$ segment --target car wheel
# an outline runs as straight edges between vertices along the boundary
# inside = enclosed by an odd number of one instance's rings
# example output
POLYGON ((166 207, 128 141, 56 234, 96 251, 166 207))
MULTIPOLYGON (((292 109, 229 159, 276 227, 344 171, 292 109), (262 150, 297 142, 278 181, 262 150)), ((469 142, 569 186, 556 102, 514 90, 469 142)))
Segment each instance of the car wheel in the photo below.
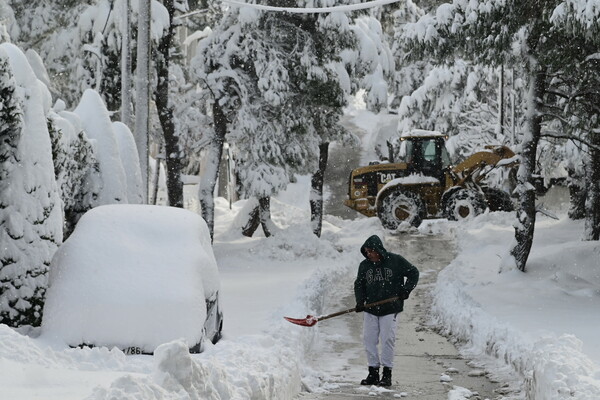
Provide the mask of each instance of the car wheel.
POLYGON ((461 220, 468 219, 483 213, 486 208, 486 203, 484 195, 477 191, 463 188, 453 192, 448 196, 444 205, 443 204, 444 216, 450 220, 461 220))
POLYGON ((418 227, 422 221, 424 214, 424 208, 423 203, 419 196, 412 192, 396 190, 398 191, 391 191, 382 198, 377 209, 377 214, 384 228, 393 230, 397 229, 400 224, 405 222, 413 226, 418 227))

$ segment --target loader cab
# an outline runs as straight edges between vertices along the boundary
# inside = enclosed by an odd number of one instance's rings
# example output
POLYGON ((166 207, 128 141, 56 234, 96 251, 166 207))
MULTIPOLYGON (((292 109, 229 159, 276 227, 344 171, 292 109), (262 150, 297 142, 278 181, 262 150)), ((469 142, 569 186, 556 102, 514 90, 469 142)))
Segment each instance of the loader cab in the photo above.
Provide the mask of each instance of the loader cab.
POLYGON ((445 146, 446 136, 439 134, 433 134, 421 136, 407 136, 400 139, 399 159, 407 163, 410 174, 420 174, 437 178, 443 184, 445 181, 445 173, 451 165, 449 154, 445 146))

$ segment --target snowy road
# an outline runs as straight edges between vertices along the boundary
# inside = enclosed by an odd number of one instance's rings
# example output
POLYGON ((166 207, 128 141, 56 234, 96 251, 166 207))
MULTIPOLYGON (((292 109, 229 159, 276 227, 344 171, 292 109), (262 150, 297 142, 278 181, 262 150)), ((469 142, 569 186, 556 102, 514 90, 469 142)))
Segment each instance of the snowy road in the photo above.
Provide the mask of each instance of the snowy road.
MULTIPOLYGON (((366 376, 366 360, 361 342, 362 314, 351 314, 320 323, 318 327, 320 341, 311 358, 313 368, 320 372, 322 379, 321 387, 329 393, 301 393, 298 399, 304 400, 321 399, 336 400, 340 399, 395 398, 403 397, 424 400, 439 400, 448 399, 448 392, 456 386, 466 388, 479 394, 470 399, 497 399, 502 391, 501 385, 486 378, 481 370, 462 359, 453 345, 425 325, 430 302, 429 292, 439 270, 446 266, 454 257, 452 240, 443 236, 402 234, 385 238, 388 249, 402 254, 421 269, 420 283, 408 302, 399 320, 393 384, 390 390, 373 387, 362 387, 357 383, 366 376)), ((354 276, 349 276, 339 286, 339 292, 345 294, 336 305, 340 310, 355 306, 351 288, 354 276)))
MULTIPOLYGON (((371 398, 375 396, 385 398, 417 398, 421 400, 443 400, 449 398, 448 392, 456 386, 466 388, 477 394, 470 399, 497 399, 503 390, 501 384, 490 382, 476 366, 469 366, 468 361, 461 358, 453 344, 426 326, 427 316, 431 303, 430 290, 437 277, 437 273, 453 260, 455 246, 449 236, 413 234, 387 235, 386 245, 389 250, 403 255, 421 270, 420 283, 408 302, 399 320, 392 390, 373 387, 362 387, 357 383, 367 375, 366 359, 362 344, 362 314, 351 314, 325 321, 310 329, 318 330, 319 342, 309 358, 322 382, 307 382, 306 388, 318 386, 323 393, 300 393, 298 400, 326 399, 331 400, 371 398)), ((334 144, 331 148, 325 181, 327 194, 324 213, 347 219, 365 218, 342 204, 347 195, 347 181, 349 172, 360 163, 360 150, 334 144)), ((328 299, 329 309, 324 313, 333 312, 354 307, 353 284, 355 270, 351 272, 333 291, 339 299, 328 299)), ((348 122, 346 126, 360 137, 364 135, 360 128, 348 122)), ((461 399, 459 388, 452 399, 461 399)))

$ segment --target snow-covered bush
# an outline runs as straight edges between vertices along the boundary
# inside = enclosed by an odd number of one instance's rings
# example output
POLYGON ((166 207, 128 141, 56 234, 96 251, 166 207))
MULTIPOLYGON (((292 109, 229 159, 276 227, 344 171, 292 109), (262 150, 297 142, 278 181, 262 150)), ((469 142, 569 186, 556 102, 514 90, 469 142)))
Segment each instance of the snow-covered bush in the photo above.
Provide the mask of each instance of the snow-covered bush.
POLYGON ((99 168, 98 163, 93 153, 92 145, 84 131, 78 126, 74 126, 72 121, 78 122, 74 114, 63 111, 64 103, 58 102, 54 110, 51 110, 48 116, 48 125, 52 143, 52 149, 55 175, 62 200, 64 216, 64 238, 68 237, 74 228, 80 217, 91 208, 99 192, 99 168))
POLYGON ((112 123, 119 152, 120 159, 126 176, 127 197, 129 204, 144 204, 142 180, 139 157, 133 135, 126 125, 118 121, 112 123))
POLYGON ((92 141, 95 154, 99 164, 101 183, 101 189, 92 206, 116 203, 127 203, 127 185, 125 171, 122 164, 115 134, 109 113, 99 94, 89 88, 84 93, 74 113, 79 117, 81 124, 87 135, 92 141))
POLYGON ((46 86, 37 79, 23 52, 12 44, 5 43, 0 45, 0 89, 2 93, 0 115, 1 126, 0 157, 0 242, 2 249, 0 260, 0 322, 12 326, 39 325, 47 282, 48 267, 53 253, 62 240, 62 219, 61 206, 54 174, 50 137, 45 116, 49 108, 50 94, 46 86))

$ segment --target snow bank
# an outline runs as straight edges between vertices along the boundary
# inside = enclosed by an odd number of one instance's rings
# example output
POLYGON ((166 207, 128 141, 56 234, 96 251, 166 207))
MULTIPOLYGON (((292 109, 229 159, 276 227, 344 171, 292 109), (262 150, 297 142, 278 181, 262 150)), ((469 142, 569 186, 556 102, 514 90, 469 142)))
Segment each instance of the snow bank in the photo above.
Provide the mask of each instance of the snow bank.
POLYGON ((600 274, 596 268, 600 245, 596 242, 580 242, 576 233, 582 231, 581 223, 567 220, 555 221, 539 218, 536 229, 536 237, 528 265, 528 272, 512 271, 498 273, 502 258, 507 255, 514 233, 512 213, 490 213, 456 225, 459 255, 439 276, 434 292, 433 321, 443 332, 456 338, 461 344, 461 352, 491 366, 502 374, 501 364, 507 364, 527 382, 523 390, 529 399, 559 400, 572 398, 590 400, 600 398, 600 369, 598 365, 597 326, 589 319, 600 308, 600 274))
POLYGON ((84 343, 125 348, 136 345, 149 353, 161 344, 181 337, 185 339, 190 347, 200 342, 206 313, 205 295, 208 299, 220 288, 216 263, 210 244, 210 237, 205 223, 197 214, 177 208, 140 205, 112 205, 94 208, 82 217, 71 237, 59 248, 52 261, 49 287, 42 326, 44 334, 57 338, 72 346, 84 343))
MULTIPOLYGON (((0 325, 0 398, 35 400, 97 400, 116 397, 120 400, 223 399, 294 399, 301 390, 307 377, 321 378, 306 366, 305 356, 313 351, 319 338, 319 326, 308 329, 288 323, 281 316, 300 316, 330 312, 340 294, 332 292, 336 282, 348 275, 348 268, 355 268, 364 235, 384 233, 376 219, 343 220, 330 216, 325 216, 321 240, 311 232, 306 188, 311 179, 302 177, 271 203, 273 220, 278 227, 277 236, 247 238, 232 232, 229 227, 242 207, 239 201, 230 209, 226 199, 216 198, 217 221, 214 250, 219 263, 219 273, 222 285, 219 290, 224 310, 224 336, 215 346, 208 342, 203 353, 190 355, 185 341, 175 338, 157 347, 153 356, 127 356, 116 347, 69 348, 64 337, 84 330, 83 323, 97 324, 91 329, 104 330, 96 321, 66 321, 77 306, 88 308, 88 299, 72 296, 62 302, 52 301, 52 291, 66 293, 55 282, 65 286, 88 286, 89 303, 97 302, 95 290, 113 290, 112 285, 103 284, 102 260, 124 259, 114 266, 116 276, 125 275, 124 269, 143 270, 147 280, 159 275, 168 280, 159 287, 161 291, 177 278, 154 269, 144 269, 138 265, 157 261, 161 248, 144 247, 132 257, 125 251, 95 251, 96 246, 103 248, 114 242, 139 249, 139 241, 154 239, 162 234, 169 236, 167 255, 174 257, 194 251, 194 246, 172 243, 193 235, 186 227, 196 215, 180 210, 186 221, 169 213, 166 207, 161 208, 172 223, 178 225, 178 232, 157 232, 156 224, 148 224, 137 231, 131 222, 141 211, 115 215, 110 209, 133 210, 151 206, 115 205, 98 207, 90 213, 99 212, 100 221, 92 229, 86 221, 90 214, 84 217, 58 257, 69 262, 53 269, 48 308, 40 337, 31 332, 29 336, 0 325), (80 280, 66 278, 74 272, 80 275, 80 280), (87 281, 93 271, 99 278, 87 281), (74 262, 80 255, 85 262, 74 262), (128 228, 119 227, 122 221, 128 228)), ((153 315, 160 311, 150 301, 141 312, 153 315)), ((186 184, 186 193, 197 193, 196 188, 186 184)), ((87 318, 89 311, 74 319, 87 318)), ((130 298, 122 294, 121 301, 130 298)))

